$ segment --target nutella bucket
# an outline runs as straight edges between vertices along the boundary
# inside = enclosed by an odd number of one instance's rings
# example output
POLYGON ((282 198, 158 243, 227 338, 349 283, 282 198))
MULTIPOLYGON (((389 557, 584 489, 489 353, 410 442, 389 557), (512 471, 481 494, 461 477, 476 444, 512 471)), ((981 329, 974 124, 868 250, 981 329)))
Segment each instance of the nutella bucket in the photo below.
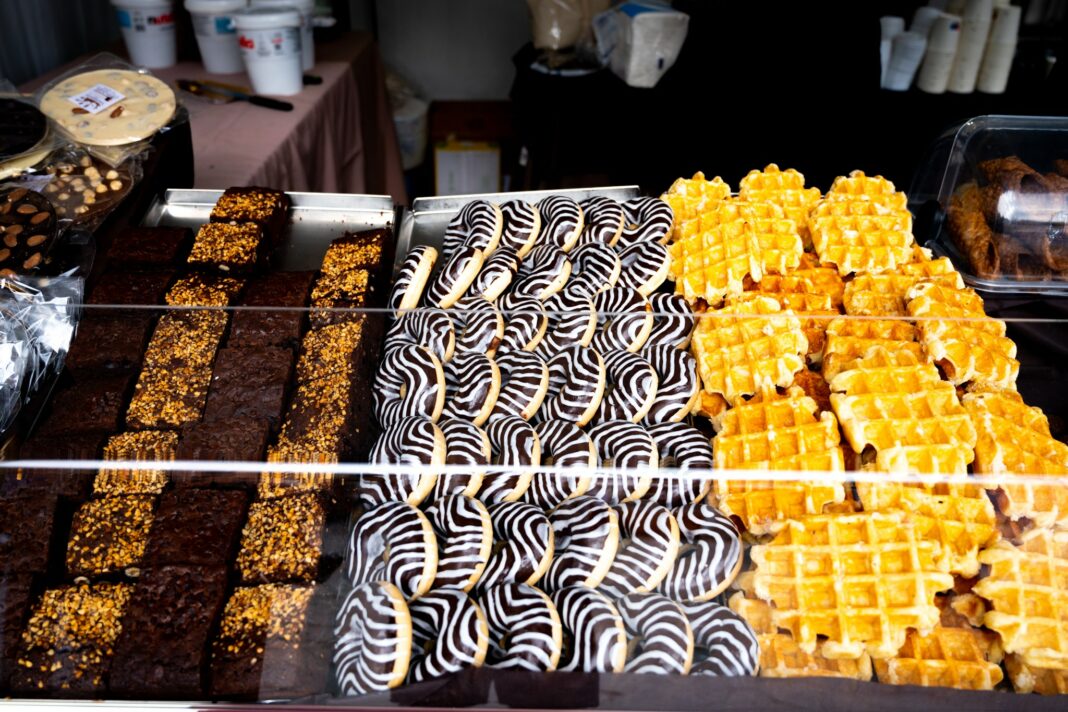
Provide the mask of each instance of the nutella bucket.
POLYGON ((288 9, 263 7, 251 9, 234 14, 234 18, 243 61, 255 92, 259 94, 280 95, 294 95, 299 93, 303 86, 301 35, 302 17, 296 9, 288 9))
POLYGON ((185 0, 185 8, 189 11, 203 65, 208 73, 221 74, 229 74, 243 72, 244 68, 232 15, 247 7, 246 0, 185 0))
POLYGON ((148 68, 164 68, 173 66, 176 62, 175 22, 173 4, 170 0, 112 0, 127 49, 133 64, 148 68))

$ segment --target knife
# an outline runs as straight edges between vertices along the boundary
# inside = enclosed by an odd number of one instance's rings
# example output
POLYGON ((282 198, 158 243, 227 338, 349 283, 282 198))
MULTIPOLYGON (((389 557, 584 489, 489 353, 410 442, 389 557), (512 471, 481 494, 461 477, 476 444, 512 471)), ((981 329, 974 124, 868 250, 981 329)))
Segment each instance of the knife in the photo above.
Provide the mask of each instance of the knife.
POLYGON ((223 97, 229 101, 238 100, 247 101, 254 105, 281 111, 292 111, 294 107, 291 103, 249 93, 247 89, 239 86, 204 80, 198 80, 178 79, 177 84, 180 89, 198 95, 209 97, 223 97))

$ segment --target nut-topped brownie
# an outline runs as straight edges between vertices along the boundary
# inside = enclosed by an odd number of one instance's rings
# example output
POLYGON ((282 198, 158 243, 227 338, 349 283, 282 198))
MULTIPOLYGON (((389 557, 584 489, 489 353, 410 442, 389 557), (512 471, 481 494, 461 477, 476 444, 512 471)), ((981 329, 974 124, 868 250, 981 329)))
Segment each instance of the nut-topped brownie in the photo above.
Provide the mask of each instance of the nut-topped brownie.
POLYGON ((191 266, 212 269, 227 273, 240 274, 253 271, 260 263, 265 240, 263 230, 257 224, 249 222, 236 224, 224 223, 209 223, 200 227, 195 237, 187 262, 191 266))
POLYGON ((274 189, 256 186, 228 188, 218 200, 211 213, 210 221, 235 224, 250 222, 256 223, 263 229, 269 240, 272 249, 281 244, 290 206, 290 199, 284 192, 274 189))
POLYGON ((189 251, 192 233, 188 228, 172 227, 131 227, 124 228, 115 236, 107 253, 108 264, 113 266, 158 267, 175 267, 183 263, 189 251))
POLYGON ((244 280, 232 277, 198 274, 191 274, 177 280, 171 288, 166 292, 166 304, 173 306, 226 307, 233 303, 240 293, 244 286, 244 280))
POLYGON ((145 570, 133 590, 116 644, 109 679, 109 689, 113 695, 143 699, 168 699, 197 698, 203 694, 208 645, 212 629, 222 610, 225 597, 227 573, 225 566, 198 567, 178 566, 164 566, 145 570))
POLYGON ((313 327, 318 328, 359 318, 362 314, 343 311, 358 309, 370 306, 370 294, 372 290, 372 276, 369 271, 362 269, 354 269, 337 275, 323 275, 316 283, 312 293, 310 319, 313 327))
POLYGON ((366 359, 374 360, 376 355, 366 352, 364 331, 367 323, 367 315, 359 315, 351 321, 322 327, 311 331, 303 339, 296 370, 297 383, 303 383, 335 375, 344 376, 351 379, 359 366, 366 359))
POLYGON ((267 699, 300 697, 324 692, 327 687, 327 675, 332 647, 332 611, 329 602, 333 594, 322 586, 269 584, 237 589, 227 602, 213 647, 211 670, 211 693, 212 697, 247 699, 267 699))
POLYGON ((336 277, 356 269, 376 271, 383 265, 386 254, 390 231, 382 228, 354 233, 346 233, 332 242, 324 257, 321 269, 322 275, 336 277))
POLYGON ((295 346, 299 341, 305 321, 305 312, 296 310, 307 306, 314 275, 310 272, 276 272, 249 281, 241 306, 258 307, 275 307, 277 310, 238 310, 234 313, 227 345, 235 347, 264 346, 295 346))
POLYGON ((89 577, 105 575, 139 567, 147 544, 153 520, 154 498, 150 496, 122 496, 92 500, 82 505, 75 514, 66 556, 68 574, 72 577, 85 576, 89 577))
POLYGON ((313 582, 318 574, 322 555, 323 536, 326 514, 322 501, 314 494, 298 494, 291 496, 256 502, 251 505, 236 561, 236 566, 242 582, 248 584, 298 582, 313 582))
POLYGON ((89 310, 78 326, 77 334, 66 360, 66 367, 75 374, 88 375, 99 372, 126 373, 136 370, 141 362, 153 317, 148 312, 135 312, 118 317, 101 310, 89 310))
POLYGON ((201 420, 206 402, 211 378, 211 368, 206 366, 172 365, 168 367, 145 368, 137 383, 126 416, 127 427, 137 430, 144 429, 179 429, 201 420))
POLYGON ((160 499, 159 507, 155 515, 143 561, 146 568, 168 565, 209 566, 224 565, 231 561, 246 514, 248 496, 244 492, 232 490, 183 489, 165 493, 160 499))
POLYGON ((205 422, 222 422, 238 418, 265 419, 275 431, 282 419, 294 359, 293 352, 289 349, 270 347, 255 347, 251 348, 220 348, 216 358, 205 414, 205 422))
POLYGON ((12 675, 11 687, 18 694, 44 694, 61 697, 98 695, 104 692, 115 643, 122 629, 124 617, 133 588, 131 584, 111 583, 66 586, 45 591, 38 603, 34 606, 21 639, 16 667, 12 675))
POLYGON ((325 470, 316 472, 316 465, 337 465, 338 458, 332 455, 315 452, 288 442, 283 441, 270 448, 267 459, 269 463, 299 464, 302 470, 298 472, 267 471, 260 475, 257 490, 257 497, 262 500, 276 498, 304 492, 314 492, 327 493, 333 488, 335 480, 333 473, 325 470))
POLYGON ((146 462, 144 469, 101 469, 94 480, 93 491, 95 496, 134 495, 157 495, 161 493, 170 479, 166 471, 152 468, 150 463, 154 462, 174 460, 178 444, 178 434, 171 431, 144 430, 146 431, 122 433, 110 438, 104 448, 104 459, 146 462))
POLYGON ((354 439, 358 435, 354 430, 353 384, 345 375, 334 374, 298 385, 286 415, 278 443, 300 447, 303 451, 325 456, 344 457, 351 450, 354 439))
MULTIPOLYGON (((265 420, 250 418, 237 419, 193 424, 182 431, 176 459, 186 461, 221 461, 254 462, 263 460, 270 432, 270 426, 265 420)), ((248 472, 207 470, 201 471, 190 470, 173 473, 171 478, 176 488, 202 487, 249 487, 257 483, 258 473, 248 472)))
POLYGON ((225 312, 212 310, 182 310, 166 313, 160 318, 145 353, 144 362, 146 367, 194 366, 210 368, 214 360, 217 348, 225 333, 228 317, 225 312))
POLYGON ((122 418, 132 379, 128 374, 84 379, 60 392, 54 399, 49 417, 40 428, 40 433, 47 436, 70 435, 92 432, 116 432, 121 429, 122 418))
POLYGON ((87 303, 94 305, 154 305, 161 304, 174 276, 173 272, 169 270, 134 272, 122 270, 104 272, 89 294, 87 303))

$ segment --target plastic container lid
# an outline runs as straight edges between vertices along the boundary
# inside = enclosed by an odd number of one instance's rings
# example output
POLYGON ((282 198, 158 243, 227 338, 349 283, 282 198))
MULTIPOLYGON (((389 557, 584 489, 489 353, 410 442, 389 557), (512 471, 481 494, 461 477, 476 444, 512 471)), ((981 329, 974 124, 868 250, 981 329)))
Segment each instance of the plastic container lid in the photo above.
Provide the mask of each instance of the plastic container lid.
POLYGON ((315 0, 251 0, 251 5, 253 8, 264 7, 288 7, 295 8, 306 14, 313 12, 316 4, 315 0))
POLYGON ((248 6, 246 0, 185 0, 184 5, 187 11, 191 13, 206 14, 210 14, 231 13, 237 11, 246 9, 248 6))
POLYGON ((157 8, 162 6, 173 7, 173 0, 111 0, 112 5, 117 7, 139 9, 157 8))
POLYGON ((302 16, 298 9, 294 8, 290 2, 284 7, 258 7, 247 9, 233 15, 233 20, 238 30, 274 29, 284 27, 300 28, 302 24, 302 16))

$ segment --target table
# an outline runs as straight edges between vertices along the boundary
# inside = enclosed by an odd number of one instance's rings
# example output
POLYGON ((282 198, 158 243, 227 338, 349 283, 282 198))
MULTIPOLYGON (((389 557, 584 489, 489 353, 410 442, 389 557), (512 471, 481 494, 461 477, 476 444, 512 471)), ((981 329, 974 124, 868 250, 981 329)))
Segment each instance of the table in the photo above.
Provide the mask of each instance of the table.
MULTIPOLYGON (((306 86, 299 95, 284 98, 295 106, 292 112, 270 110, 239 101, 220 105, 182 92, 178 95, 189 111, 195 169, 195 188, 224 188, 235 185, 262 185, 293 191, 389 194, 398 203, 407 204, 399 149, 386 94, 382 60, 373 36, 365 32, 352 32, 316 46, 316 66, 307 73, 322 77, 322 85, 306 86)), ((174 86, 177 79, 207 79, 248 86, 247 75, 210 75, 199 62, 186 61, 152 73, 174 86)), ((32 90, 85 59, 81 58, 45 77, 37 78, 22 88, 32 90)))

